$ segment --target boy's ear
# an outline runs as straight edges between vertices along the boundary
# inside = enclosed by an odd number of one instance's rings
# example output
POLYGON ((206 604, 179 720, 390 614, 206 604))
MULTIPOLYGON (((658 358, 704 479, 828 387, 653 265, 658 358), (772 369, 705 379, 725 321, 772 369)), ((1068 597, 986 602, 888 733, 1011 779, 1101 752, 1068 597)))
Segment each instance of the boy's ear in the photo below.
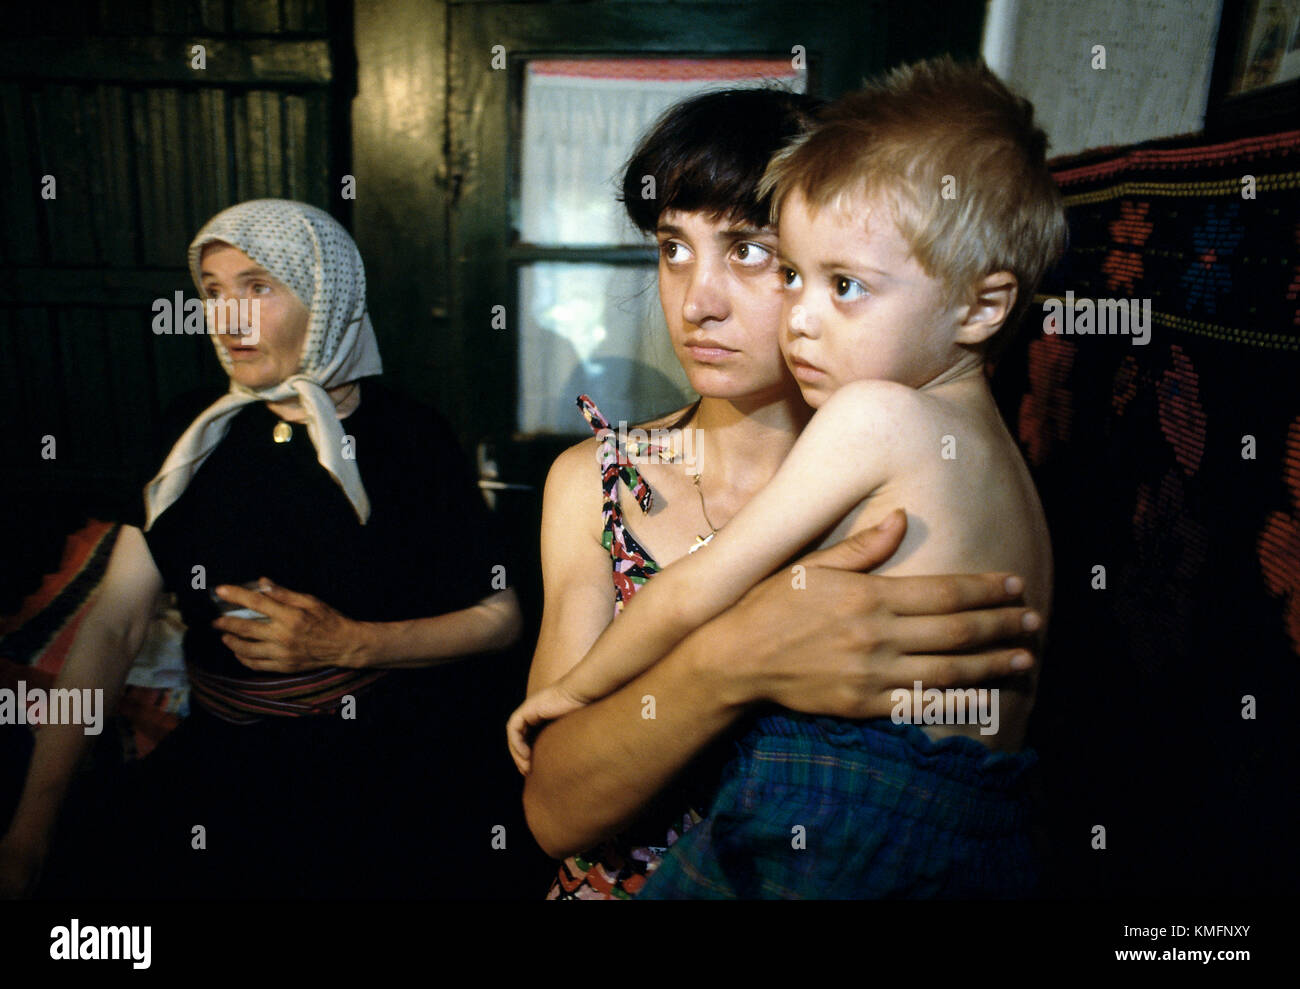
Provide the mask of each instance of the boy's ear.
POLYGON ((989 275, 976 282, 971 289, 971 301, 960 315, 955 342, 973 345, 983 343, 993 336, 1002 326, 1014 307, 1018 294, 1018 283, 1014 273, 1004 270, 989 275))

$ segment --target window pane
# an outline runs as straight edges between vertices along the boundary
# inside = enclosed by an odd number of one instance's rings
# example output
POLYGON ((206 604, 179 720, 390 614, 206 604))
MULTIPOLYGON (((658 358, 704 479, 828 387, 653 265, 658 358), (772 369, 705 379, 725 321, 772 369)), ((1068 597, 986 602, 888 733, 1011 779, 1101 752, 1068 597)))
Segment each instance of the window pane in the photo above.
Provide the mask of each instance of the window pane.
POLYGON ((645 241, 631 225, 616 198, 623 169, 637 141, 671 104, 705 90, 778 84, 798 92, 806 91, 806 71, 792 69, 789 59, 630 59, 532 60, 525 70, 519 230, 523 242, 544 245, 634 245, 645 241))
POLYGON ((655 266, 549 263, 524 265, 519 272, 520 323, 518 427, 523 432, 584 433, 587 428, 575 403, 578 394, 589 394, 610 421, 639 422, 690 403, 695 397, 672 350, 657 293, 655 266))

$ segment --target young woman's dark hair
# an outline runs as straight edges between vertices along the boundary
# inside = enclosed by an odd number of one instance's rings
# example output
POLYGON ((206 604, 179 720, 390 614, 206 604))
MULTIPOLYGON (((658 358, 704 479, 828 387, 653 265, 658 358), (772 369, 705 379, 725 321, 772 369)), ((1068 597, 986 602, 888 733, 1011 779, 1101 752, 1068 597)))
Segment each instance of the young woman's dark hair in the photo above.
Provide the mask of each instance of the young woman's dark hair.
POLYGON ((732 89, 705 93, 673 106, 642 139, 626 167, 620 197, 634 226, 646 233, 654 233, 661 214, 667 210, 704 211, 745 220, 761 228, 770 223, 768 199, 756 199, 758 183, 771 157, 783 144, 810 126, 821 99, 776 89, 732 89), (645 178, 653 177, 653 189, 645 178))

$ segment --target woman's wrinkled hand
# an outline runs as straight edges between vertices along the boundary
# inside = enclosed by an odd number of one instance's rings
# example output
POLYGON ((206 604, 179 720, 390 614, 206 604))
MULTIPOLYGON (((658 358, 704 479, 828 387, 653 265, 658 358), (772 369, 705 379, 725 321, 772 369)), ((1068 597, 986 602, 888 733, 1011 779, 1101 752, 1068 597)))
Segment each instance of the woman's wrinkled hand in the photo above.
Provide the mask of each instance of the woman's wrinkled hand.
POLYGON ((912 693, 916 682, 939 688, 972 686, 991 679, 1024 673, 1035 665, 1027 644, 1042 618, 1019 601, 1024 581, 1011 574, 994 574, 891 577, 857 572, 881 565, 894 553, 906 530, 906 516, 898 510, 876 527, 800 559, 793 574, 789 567, 756 586, 720 619, 719 637, 734 644, 728 656, 744 655, 743 669, 729 675, 728 702, 742 706, 765 701, 808 714, 850 718, 889 717, 899 688, 912 693))
POLYGON ((223 584, 214 590, 220 598, 264 614, 266 619, 222 617, 213 622, 213 627, 223 632, 222 641, 242 664, 252 669, 265 672, 293 673, 329 667, 362 667, 373 637, 372 623, 353 621, 313 596, 288 590, 263 577, 258 591, 223 584))

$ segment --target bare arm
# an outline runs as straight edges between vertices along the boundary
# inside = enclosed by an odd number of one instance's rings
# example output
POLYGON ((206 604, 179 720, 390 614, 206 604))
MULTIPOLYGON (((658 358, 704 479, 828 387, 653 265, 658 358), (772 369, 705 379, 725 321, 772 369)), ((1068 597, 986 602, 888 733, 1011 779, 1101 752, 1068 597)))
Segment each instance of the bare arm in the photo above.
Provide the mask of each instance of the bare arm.
POLYGON ((468 608, 432 617, 385 623, 367 623, 372 633, 368 648, 363 649, 356 664, 357 668, 411 668, 431 665, 475 653, 504 649, 514 643, 522 629, 522 618, 514 589, 508 588, 484 599, 468 608))
MULTIPOLYGON (((126 675, 143 642, 163 583, 139 528, 124 526, 120 531, 104 577, 56 681, 56 688, 104 689, 104 711, 116 708, 124 687, 126 675)), ((7 871, 23 858, 29 868, 37 868, 44 857, 65 793, 88 744, 82 725, 49 724, 38 729, 33 754, 19 803, 4 839, 5 855, 0 858, 0 895, 23 895, 36 875, 15 876, 7 871)))

